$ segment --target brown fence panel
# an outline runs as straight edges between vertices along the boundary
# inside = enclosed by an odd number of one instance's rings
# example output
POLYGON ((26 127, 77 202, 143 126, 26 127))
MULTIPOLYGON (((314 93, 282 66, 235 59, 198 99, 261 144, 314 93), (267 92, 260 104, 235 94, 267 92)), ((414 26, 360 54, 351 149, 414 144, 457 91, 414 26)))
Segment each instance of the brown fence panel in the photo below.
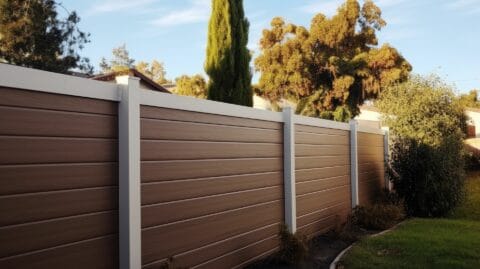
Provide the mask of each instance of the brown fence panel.
POLYGON ((376 195, 385 187, 385 183, 384 176, 385 172, 384 165, 384 135, 377 134, 358 132, 358 184, 359 205, 365 205, 370 203, 374 200, 376 195))
POLYGON ((117 189, 118 185, 117 138, 117 104, 113 102, 55 94, 35 92, 16 89, 0 88, 0 264, 1 268, 118 268, 118 232, 117 189))
POLYGON ((241 266, 256 258, 274 252, 278 247, 278 231, 284 217, 283 208, 283 127, 281 123, 145 106, 141 106, 141 141, 142 263, 145 268, 157 268, 169 260, 174 267, 217 268, 229 268, 241 266))
POLYGON ((350 212, 351 207, 350 176, 350 158, 349 131, 324 128, 296 124, 295 129, 296 194, 297 196, 297 226, 299 231, 310 237, 335 228, 340 224, 346 221, 346 217, 350 212))

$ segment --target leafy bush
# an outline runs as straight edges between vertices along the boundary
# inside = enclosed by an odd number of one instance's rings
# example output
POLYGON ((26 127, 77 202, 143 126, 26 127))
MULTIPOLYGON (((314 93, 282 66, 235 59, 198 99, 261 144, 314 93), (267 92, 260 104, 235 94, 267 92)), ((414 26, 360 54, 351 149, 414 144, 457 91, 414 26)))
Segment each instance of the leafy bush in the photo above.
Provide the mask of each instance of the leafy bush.
POLYGON ((284 263, 291 264, 298 264, 306 258, 308 254, 308 242, 307 237, 298 233, 292 234, 284 224, 281 228, 280 235, 281 243, 280 250, 278 254, 279 260, 284 263))
POLYGON ((449 137, 441 144, 437 146, 430 146, 426 144, 418 142, 412 139, 397 139, 392 148, 392 170, 395 188, 400 195, 405 198, 405 203, 408 214, 423 217, 437 217, 444 216, 457 206, 462 200, 464 196, 464 159, 462 156, 462 142, 457 139, 449 137))
POLYGON ((389 174, 393 181, 395 189, 399 196, 404 199, 407 212, 410 215, 425 217, 437 217, 447 215, 463 199, 464 171, 465 165, 463 139, 466 126, 466 117, 462 107, 453 93, 452 89, 435 76, 425 77, 413 76, 408 82, 396 85, 383 92, 380 99, 376 104, 384 116, 384 122, 390 129, 392 136, 391 154, 389 174))
POLYGON ((356 207, 353 211, 352 216, 352 220, 354 224, 360 227, 371 230, 384 230, 389 228, 393 226, 405 217, 403 206, 399 205, 382 203, 376 203, 372 205, 362 206, 356 207))

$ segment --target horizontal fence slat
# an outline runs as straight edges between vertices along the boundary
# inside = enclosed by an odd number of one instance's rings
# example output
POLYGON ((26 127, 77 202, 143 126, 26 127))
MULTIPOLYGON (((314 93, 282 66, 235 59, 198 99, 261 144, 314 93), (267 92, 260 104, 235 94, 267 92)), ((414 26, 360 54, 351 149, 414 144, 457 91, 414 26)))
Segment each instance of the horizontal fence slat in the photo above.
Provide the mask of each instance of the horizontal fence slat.
POLYGON ((113 116, 109 116, 92 114, 83 114, 67 112, 52 111, 6 107, 0 107, 0 135, 33 136, 47 136, 70 137, 86 137, 113 138, 117 137, 117 118, 113 116))
POLYGON ((323 205, 330 203, 337 202, 341 202, 347 200, 345 199, 350 199, 350 186, 346 186, 338 187, 339 188, 330 189, 322 191, 299 196, 297 194, 297 217, 300 217, 305 214, 321 209, 323 205))
POLYGON ((341 221, 342 217, 336 215, 332 215, 300 227, 298 228, 297 232, 300 234, 307 236, 307 238, 311 238, 315 235, 321 233, 325 233, 336 228, 340 226, 341 221))
POLYGON ((279 144, 253 143, 219 142, 202 142, 170 141, 147 141, 143 140, 141 143, 141 159, 145 161, 164 160, 184 160, 207 159, 240 158, 257 158, 280 157, 283 155, 283 146, 279 144))
POLYGON ((255 258, 260 253, 264 253, 272 250, 278 248, 280 241, 278 236, 274 236, 263 240, 258 240, 254 243, 246 247, 237 250, 213 260, 203 264, 195 268, 203 269, 216 268, 234 268, 237 266, 241 265, 245 262, 255 258))
POLYGON ((141 139, 177 140, 215 141, 255 142, 282 143, 282 132, 279 130, 254 128, 250 127, 244 127, 216 124, 210 124, 186 122, 166 120, 141 119, 141 139))
POLYGON ((383 135, 367 133, 363 133, 359 132, 358 135, 358 146, 380 147, 383 147, 384 143, 384 137, 383 135))
POLYGON ((117 208, 117 199, 118 195, 116 187, 106 187, 102 188, 77 190, 53 192, 41 193, 22 195, 6 196, 0 197, 0 226, 10 225, 70 216, 112 210, 117 208))
POLYGON ((347 165, 343 165, 339 166, 322 168, 315 168, 300 170, 296 170, 296 180, 297 184, 299 182, 318 179, 335 177, 347 175, 348 176, 350 176, 350 167, 347 163, 347 165))
POLYGON ((90 164, 71 164, 27 165, 8 165, 0 166, 0 195, 26 193, 50 191, 86 188, 108 186, 114 186, 118 185, 118 165, 115 163, 94 163, 90 164))
POLYGON ((63 244, 72 243, 102 236, 117 233, 118 227, 118 216, 117 212, 103 212, 95 214, 77 216, 64 219, 60 219, 24 225, 13 226, 5 228, 0 228, 0 254, 0 258, 37 250, 58 246, 63 244))
POLYGON ((112 115, 117 115, 118 111, 117 106, 117 102, 102 100, 56 94, 47 93, 0 87, 0 105, 30 108, 35 108, 53 110, 88 113, 112 115))
POLYGON ((322 134, 316 134, 308 133, 296 132, 295 135, 295 143, 298 144, 324 145, 349 145, 349 137, 347 136, 332 135, 322 134))
POLYGON ((277 201, 266 204, 241 209, 208 216, 183 222, 146 229, 142 231, 142 263, 145 264, 158 260, 182 253, 186 251, 193 250, 217 241, 224 240, 236 235, 275 223, 281 222, 283 217, 283 201, 277 201), (169 241, 169 245, 164 243, 169 241))
MULTIPOLYGON (((174 262, 177 267, 182 268, 187 268, 206 262, 215 257, 219 257, 231 253, 240 248, 246 247, 265 238, 268 238, 279 234, 280 230, 280 224, 278 223, 272 225, 263 227, 241 234, 229 238, 197 249, 180 254, 175 256, 174 262)), ((146 269, 156 269, 162 262, 156 262, 143 267, 146 269)))
POLYGON ((350 177, 346 175, 345 176, 335 177, 304 182, 300 182, 296 184, 296 192, 298 195, 305 194, 310 192, 314 192, 329 189, 346 185, 350 184, 350 177))
POLYGON ((384 175, 384 173, 383 169, 377 169, 379 170, 374 170, 362 173, 359 174, 359 182, 368 181, 372 179, 383 179, 384 175))
POLYGON ((170 181, 161 182, 149 184, 142 184, 142 204, 149 204, 172 201, 218 194, 255 189, 265 187, 278 186, 283 184, 283 172, 271 172, 269 173, 239 175, 208 178, 188 180, 170 181), (197 190, 203 190, 200 192, 197 190))
POLYGON ((368 163, 359 164, 358 169, 358 173, 361 174, 366 172, 370 172, 376 170, 384 172, 384 164, 382 160, 382 162, 368 163))
POLYGON ((220 176, 237 175, 255 173, 282 171, 283 167, 283 162, 282 158, 275 158, 253 159, 229 159, 201 160, 177 161, 142 162, 141 166, 142 182, 149 182, 170 180, 183 179, 199 178, 220 176))
POLYGON ((299 157, 295 158, 295 165, 296 169, 301 169, 318 168, 335 166, 339 166, 346 165, 350 163, 350 157, 347 155, 343 156, 334 156, 312 157, 299 157))
POLYGON ((0 164, 17 164, 62 163, 103 162, 113 162, 118 160, 118 143, 116 140, 90 139, 49 138, 21 137, 10 137, 0 136, 0 164))
POLYGON ((312 212, 304 215, 297 218, 297 223, 298 227, 301 227, 330 216, 334 216, 339 214, 339 212, 345 211, 349 211, 351 208, 350 201, 345 200, 341 202, 330 202, 325 204, 318 208, 318 210, 312 212))
POLYGON ((142 227, 149 227, 202 216, 257 204, 283 199, 283 189, 279 186, 266 188, 212 196, 203 197, 181 201, 165 203, 154 205, 142 206, 142 227))
POLYGON ((384 154, 382 153, 376 153, 378 154, 366 155, 359 155, 358 158, 358 163, 359 165, 371 163, 380 163, 384 162, 384 154))
POLYGON ((154 107, 142 105, 140 109, 140 114, 142 118, 161 119, 192 122, 203 123, 210 123, 215 124, 236 126, 251 127, 273 129, 279 130, 283 128, 282 123, 278 122, 243 118, 211 114, 189 111, 185 111, 173 109, 154 107))
POLYGON ((15 256, 7 259, 0 259, 0 268, 5 269, 18 269, 47 268, 51 269, 76 268, 118 268, 118 236, 112 235, 62 246, 48 249, 19 256, 15 256))
POLYGON ((372 179, 367 181, 359 182, 359 204, 361 205, 365 205, 370 204, 373 202, 384 186, 383 180, 377 179, 372 179))
POLYGON ((349 147, 340 145, 335 146, 327 145, 314 145, 296 144, 295 147, 295 154, 297 157, 310 156, 326 156, 345 155, 349 155, 350 151, 349 147))
POLYGON ((345 136, 349 136, 349 131, 336 129, 318 127, 296 124, 295 127, 295 132, 306 133, 325 134, 334 135, 345 136))
POLYGON ((373 146, 366 144, 368 145, 358 145, 358 151, 357 151, 359 156, 376 154, 383 153, 384 153, 384 149, 383 145, 381 146, 373 146))

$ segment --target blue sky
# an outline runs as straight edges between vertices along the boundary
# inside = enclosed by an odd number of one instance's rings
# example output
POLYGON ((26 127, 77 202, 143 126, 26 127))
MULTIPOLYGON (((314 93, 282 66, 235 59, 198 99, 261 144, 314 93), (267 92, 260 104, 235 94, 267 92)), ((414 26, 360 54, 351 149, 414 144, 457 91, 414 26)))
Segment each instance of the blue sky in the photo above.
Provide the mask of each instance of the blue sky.
MULTIPOLYGON (((70 10, 76 10, 82 19, 80 26, 82 30, 91 33, 91 41, 81 53, 90 58, 97 69, 100 57, 111 55, 111 49, 125 43, 132 57, 138 61, 157 59, 165 63, 168 78, 174 78, 182 74, 203 73, 203 66, 205 55, 207 28, 211 0, 62 0, 63 5, 70 10)), ((465 92, 473 88, 480 88, 480 0, 374 0, 381 9, 388 25, 379 33, 380 43, 389 43, 398 49, 412 64, 415 72, 420 74, 437 73, 450 83, 455 84, 458 91, 465 92)), ((249 47, 255 51, 263 29, 269 26, 270 20, 275 16, 282 16, 288 21, 296 24, 308 26, 314 14, 320 12, 331 16, 343 0, 244 0, 245 12, 251 24, 249 47)))

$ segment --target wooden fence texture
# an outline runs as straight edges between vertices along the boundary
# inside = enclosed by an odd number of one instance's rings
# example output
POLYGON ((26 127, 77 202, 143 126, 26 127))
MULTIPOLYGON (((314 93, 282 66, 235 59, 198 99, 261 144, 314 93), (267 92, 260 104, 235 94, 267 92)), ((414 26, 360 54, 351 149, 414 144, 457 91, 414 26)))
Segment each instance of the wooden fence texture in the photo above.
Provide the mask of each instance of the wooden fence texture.
POLYGON ((334 229, 345 221, 348 214, 351 210, 350 149, 349 131, 323 128, 295 124, 296 180, 297 212, 297 223, 298 231, 309 237, 334 229))
MULTIPOLYGON (((285 115, 213 102, 144 91, 138 100, 117 96, 116 86, 23 68, 0 65, 0 179, 0 269, 72 268, 162 268, 167 262, 174 268, 240 268, 279 249, 279 229, 286 217, 297 223, 298 231, 310 237, 337 228, 351 211, 355 180, 350 177, 356 164, 351 163, 351 133, 349 125, 290 115, 295 140, 284 149, 284 133, 292 131, 291 124, 284 127, 285 115), (140 131, 136 128, 128 138, 138 142, 140 132, 140 160, 125 162, 125 157, 138 155, 119 152, 119 141, 124 144, 123 120, 119 130, 119 120, 125 119, 122 105, 130 103, 136 109, 140 108, 140 131), (140 191, 127 185, 138 180, 138 175, 119 179, 119 162, 140 170, 140 191), (123 221, 133 219, 125 209, 125 204, 135 212, 141 212, 141 228, 123 221), (133 249, 126 253, 134 262, 126 263, 119 260, 119 251, 133 249), (285 202, 296 206, 290 215, 285 214, 285 202), (1 87, 14 85, 18 82, 26 90, 1 87), (5 72, 28 80, 9 79, 5 72), (124 189, 141 201, 124 196, 124 189), (134 234, 131 241, 120 240, 128 237, 130 232, 134 234), (295 184, 284 186, 291 179, 295 184), (82 85, 88 93, 83 96, 82 85), (35 77, 28 81, 29 74, 35 77)), ((361 206, 372 201, 376 192, 384 185, 384 137, 378 129, 368 133, 358 131, 358 192, 361 206)))
POLYGON ((118 231, 117 189, 118 185, 117 148, 117 106, 115 102, 4 88, 0 89, 0 268, 113 268, 118 267, 118 231))
POLYGON ((273 252, 278 246, 278 235, 279 227, 283 220, 283 163, 282 123, 272 122, 142 106, 141 115, 142 247, 142 263, 145 268, 157 268, 169 258, 175 267, 188 268, 232 268, 241 266, 252 259, 273 252))
POLYGON ((371 204, 380 190, 385 187, 385 182, 384 177, 385 173, 384 164, 384 136, 377 134, 359 132, 358 135, 358 183, 359 205, 371 204))

